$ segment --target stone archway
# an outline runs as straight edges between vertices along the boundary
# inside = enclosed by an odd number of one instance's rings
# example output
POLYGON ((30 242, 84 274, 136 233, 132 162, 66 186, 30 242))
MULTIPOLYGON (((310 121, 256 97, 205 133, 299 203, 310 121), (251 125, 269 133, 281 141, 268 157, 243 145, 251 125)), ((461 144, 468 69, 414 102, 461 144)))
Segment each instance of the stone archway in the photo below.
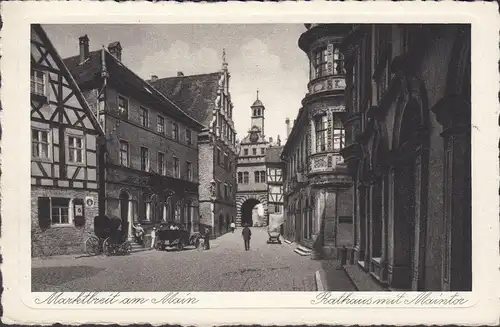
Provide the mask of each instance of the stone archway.
POLYGON ((255 193, 244 194, 238 195, 236 200, 237 210, 236 225, 239 227, 243 226, 244 223, 249 224, 249 226, 259 225, 260 226, 267 226, 268 222, 267 197, 266 193, 261 194, 255 193), (257 204, 262 204, 264 211, 264 215, 262 219, 257 222, 249 218, 251 218, 252 210, 257 204))

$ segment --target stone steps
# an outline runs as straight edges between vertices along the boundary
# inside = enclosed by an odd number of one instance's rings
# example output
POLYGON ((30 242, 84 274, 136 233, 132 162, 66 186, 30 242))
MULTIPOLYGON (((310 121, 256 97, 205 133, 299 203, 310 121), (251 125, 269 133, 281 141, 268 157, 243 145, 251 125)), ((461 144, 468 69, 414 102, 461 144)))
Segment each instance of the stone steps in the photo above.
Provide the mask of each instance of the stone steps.
POLYGON ((312 251, 312 250, 301 245, 300 245, 293 251, 296 253, 302 256, 307 256, 311 255, 312 251))
POLYGON ((133 241, 130 241, 132 248, 131 253, 141 252, 143 251, 147 251, 151 249, 149 248, 147 248, 133 241))

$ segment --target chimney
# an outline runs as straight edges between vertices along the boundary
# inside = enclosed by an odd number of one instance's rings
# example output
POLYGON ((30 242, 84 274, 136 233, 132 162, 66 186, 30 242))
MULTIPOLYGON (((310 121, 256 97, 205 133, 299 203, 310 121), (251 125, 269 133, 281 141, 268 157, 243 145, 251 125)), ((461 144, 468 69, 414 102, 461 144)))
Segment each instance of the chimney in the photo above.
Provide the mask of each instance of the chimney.
POLYGON ((117 41, 110 43, 108 46, 108 50, 117 60, 121 61, 122 48, 120 42, 118 41, 117 41))
POLYGON ((83 63, 89 56, 89 39, 87 35, 85 35, 81 37, 80 36, 79 41, 80 59, 80 63, 83 63))
POLYGON ((184 76, 184 73, 182 71, 178 71, 177 74, 178 77, 180 77, 184 76))
POLYGON ((272 146, 273 140, 273 138, 271 137, 269 137, 269 142, 272 146))
POLYGON ((281 146, 281 142, 280 135, 278 135, 277 138, 277 145, 280 146, 281 146))
POLYGON ((287 137, 289 136, 291 131, 290 120, 289 118, 286 118, 285 121, 287 132, 287 137))
POLYGON ((152 83, 153 82, 157 80, 158 78, 158 76, 156 75, 152 75, 151 78, 152 83))

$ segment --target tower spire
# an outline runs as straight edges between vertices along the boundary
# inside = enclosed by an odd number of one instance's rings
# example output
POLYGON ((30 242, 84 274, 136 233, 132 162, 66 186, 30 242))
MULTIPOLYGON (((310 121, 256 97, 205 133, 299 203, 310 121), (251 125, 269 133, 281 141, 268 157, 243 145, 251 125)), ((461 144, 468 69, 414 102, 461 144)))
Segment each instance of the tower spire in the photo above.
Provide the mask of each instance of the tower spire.
POLYGON ((226 50, 227 49, 223 48, 222 57, 222 66, 223 70, 227 70, 227 66, 228 66, 226 59, 226 50))
POLYGON ((256 92, 257 94, 257 95, 256 99, 259 100, 259 90, 258 88, 256 92))

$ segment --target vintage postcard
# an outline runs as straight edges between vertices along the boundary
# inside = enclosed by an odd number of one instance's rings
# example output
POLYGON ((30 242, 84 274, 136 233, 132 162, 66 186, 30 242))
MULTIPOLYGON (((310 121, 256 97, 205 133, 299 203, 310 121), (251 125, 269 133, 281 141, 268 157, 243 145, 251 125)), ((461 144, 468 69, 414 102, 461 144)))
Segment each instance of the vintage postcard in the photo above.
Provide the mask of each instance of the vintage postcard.
POLYGON ((371 3, 282 3, 182 4, 67 2, 2 3, 1 113, 2 139, 1 213, 4 218, 1 237, 4 321, 26 324, 138 323, 196 325, 248 324, 498 324, 500 318, 498 64, 499 25, 498 5, 491 3, 371 3))

